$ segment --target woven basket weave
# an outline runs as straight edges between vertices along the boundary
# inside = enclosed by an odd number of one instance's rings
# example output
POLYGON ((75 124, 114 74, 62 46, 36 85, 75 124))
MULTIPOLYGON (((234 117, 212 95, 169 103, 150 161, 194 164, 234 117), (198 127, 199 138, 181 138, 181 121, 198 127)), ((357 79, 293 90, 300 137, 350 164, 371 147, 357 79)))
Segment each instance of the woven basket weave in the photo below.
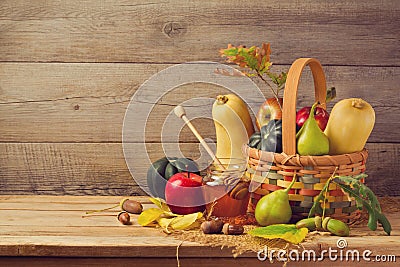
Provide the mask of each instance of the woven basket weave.
MULTIPOLYGON (((289 197, 293 214, 292 219, 296 220, 306 217, 316 198, 333 172, 338 175, 356 175, 364 172, 368 154, 366 149, 359 152, 339 155, 309 156, 300 156, 296 151, 295 127, 297 91, 300 78, 304 67, 309 66, 313 75, 315 91, 315 101, 319 101, 321 107, 326 108, 326 84, 324 72, 319 61, 313 58, 299 58, 294 62, 289 70, 284 92, 282 120, 282 139, 283 153, 276 153, 258 150, 247 145, 243 147, 244 152, 248 157, 248 167, 246 173, 246 177, 251 180, 249 212, 253 212, 258 201, 261 197, 279 189, 287 188, 295 176, 297 180, 289 192, 289 197)), ((326 209, 324 214, 348 222, 356 218, 359 214, 355 205, 355 201, 346 194, 335 184, 331 182, 326 197, 329 202, 322 206, 326 209)))

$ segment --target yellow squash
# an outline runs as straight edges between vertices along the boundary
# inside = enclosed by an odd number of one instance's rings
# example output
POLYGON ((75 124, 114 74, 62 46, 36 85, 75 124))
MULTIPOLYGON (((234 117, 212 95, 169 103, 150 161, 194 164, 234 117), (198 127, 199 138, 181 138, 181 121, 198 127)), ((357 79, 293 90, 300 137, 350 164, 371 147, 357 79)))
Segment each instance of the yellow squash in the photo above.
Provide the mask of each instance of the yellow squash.
POLYGON ((361 151, 364 147, 368 138, 372 131, 375 121, 375 113, 371 105, 365 101, 359 98, 351 98, 347 99, 344 99, 335 104, 330 115, 325 132, 329 140, 329 144, 330 150, 329 154, 333 155, 351 153, 361 151))
POLYGON ((242 152, 242 146, 248 142, 248 138, 254 133, 254 128, 247 106, 241 98, 233 94, 229 94, 225 95, 219 95, 213 105, 212 114, 216 130, 217 147, 216 156, 219 158, 245 158, 242 152))

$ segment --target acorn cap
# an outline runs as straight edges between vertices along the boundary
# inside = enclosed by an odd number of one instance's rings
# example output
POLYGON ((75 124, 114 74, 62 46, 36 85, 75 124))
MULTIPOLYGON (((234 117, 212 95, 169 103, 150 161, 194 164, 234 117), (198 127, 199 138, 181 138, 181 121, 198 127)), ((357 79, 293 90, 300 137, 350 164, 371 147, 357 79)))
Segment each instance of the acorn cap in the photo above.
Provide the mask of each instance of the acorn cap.
POLYGON ((322 222, 322 228, 327 231, 327 227, 328 223, 331 218, 332 217, 325 217, 323 221, 322 222))
POLYGON ((128 199, 129 201, 129 198, 125 198, 121 200, 119 204, 121 208, 122 209, 123 209, 123 205, 128 199))
POLYGON ((315 222, 316 230, 319 231, 323 230, 322 225, 322 218, 319 216, 315 216, 315 222))

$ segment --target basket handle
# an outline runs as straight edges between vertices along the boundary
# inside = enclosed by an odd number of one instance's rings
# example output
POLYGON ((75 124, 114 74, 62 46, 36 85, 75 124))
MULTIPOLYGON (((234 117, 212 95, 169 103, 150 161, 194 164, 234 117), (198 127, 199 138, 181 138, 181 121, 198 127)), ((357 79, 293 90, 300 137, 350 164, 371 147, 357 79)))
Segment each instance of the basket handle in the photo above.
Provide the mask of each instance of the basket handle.
POLYGON ((303 68, 308 65, 312 72, 315 90, 315 101, 319 101, 322 108, 326 109, 326 81, 324 72, 322 66, 318 60, 314 58, 298 58, 291 66, 288 73, 284 91, 282 122, 282 138, 283 152, 288 155, 296 155, 296 104, 298 87, 303 68))

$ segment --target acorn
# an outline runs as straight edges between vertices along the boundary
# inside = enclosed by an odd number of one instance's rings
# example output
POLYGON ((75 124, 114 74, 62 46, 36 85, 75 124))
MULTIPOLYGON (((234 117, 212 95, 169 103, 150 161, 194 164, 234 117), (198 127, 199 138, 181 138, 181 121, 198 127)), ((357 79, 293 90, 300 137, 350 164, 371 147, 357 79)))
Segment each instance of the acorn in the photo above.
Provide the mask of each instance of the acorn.
POLYGON ((329 221, 331 218, 332 217, 325 217, 322 221, 322 227, 326 232, 327 230, 327 225, 329 221))
POLYGON ((301 220, 296 223, 296 227, 297 229, 304 228, 308 228, 310 232, 311 231, 327 231, 337 236, 349 236, 350 229, 349 228, 347 224, 339 220, 333 219, 330 217, 326 217, 322 220, 323 219, 319 216, 315 216, 315 217, 301 220))
POLYGON ((200 227, 204 234, 217 234, 221 233, 224 224, 222 220, 216 219, 215 220, 205 221, 202 223, 200 227))
POLYGON ((127 225, 131 224, 130 220, 130 216, 128 212, 122 211, 124 212, 120 212, 117 216, 117 218, 123 225, 127 225))
POLYGON ((322 225, 322 218, 319 216, 315 216, 315 223, 316 229, 317 231, 321 231, 323 230, 322 225))
POLYGON ((124 211, 128 212, 132 214, 139 214, 142 212, 143 208, 142 204, 140 202, 133 200, 127 199, 129 198, 125 198, 121 200, 119 204, 106 208, 98 210, 87 211, 86 214, 90 214, 99 212, 103 212, 109 210, 119 207, 120 207, 121 210, 124 211))
POLYGON ((139 214, 142 212, 143 208, 142 204, 140 202, 126 198, 121 200, 119 205, 123 211, 126 211, 132 214, 139 214))
POLYGON ((312 218, 308 218, 304 219, 301 220, 296 223, 296 228, 298 229, 302 228, 306 228, 310 231, 315 231, 316 229, 315 219, 313 216, 312 218))
POLYGON ((226 223, 223 225, 222 232, 226 235, 239 235, 243 234, 244 230, 243 226, 239 225, 232 224, 226 223))
POLYGON ((325 225, 325 227, 324 229, 328 231, 337 236, 345 237, 349 236, 350 230, 347 224, 339 220, 333 219, 328 217, 324 219, 330 218, 329 219, 323 226, 325 225))

